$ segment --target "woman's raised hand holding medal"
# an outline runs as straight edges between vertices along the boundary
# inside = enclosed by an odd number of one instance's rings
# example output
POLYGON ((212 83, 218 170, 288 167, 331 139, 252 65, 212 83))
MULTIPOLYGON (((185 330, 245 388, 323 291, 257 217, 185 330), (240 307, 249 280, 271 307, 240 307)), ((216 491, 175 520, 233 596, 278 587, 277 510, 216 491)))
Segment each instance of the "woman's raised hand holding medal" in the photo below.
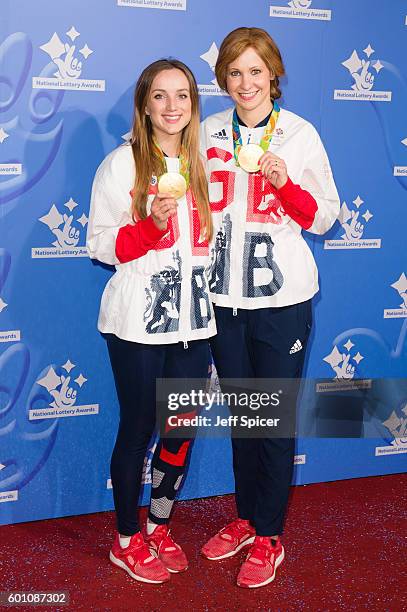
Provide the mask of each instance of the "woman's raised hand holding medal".
MULTIPOLYGON (((159 229, 166 229, 168 218, 176 214, 178 204, 177 199, 183 198, 187 192, 189 181, 189 177, 188 160, 184 150, 182 148, 179 156, 180 160, 180 172, 165 172, 158 178, 158 192, 152 203, 151 212, 154 222, 159 229)), ((163 166, 167 166, 166 160, 159 145, 155 142, 155 149, 162 161, 163 166)))
POLYGON ((262 173, 271 183, 277 190, 281 188, 287 183, 288 177, 287 168, 283 159, 275 155, 269 151, 268 151, 262 155, 258 162, 258 168, 262 173))
POLYGON ((284 186, 288 179, 287 169, 284 160, 275 155, 268 150, 279 117, 280 109, 276 101, 274 100, 273 109, 263 134, 260 144, 249 143, 243 144, 239 121, 236 109, 233 114, 232 123, 232 129, 235 163, 248 173, 261 171, 264 176, 271 182, 274 187, 278 189, 284 186))
POLYGON ((264 176, 270 181, 275 188, 279 189, 285 185, 288 179, 287 168, 283 159, 268 151, 264 153, 262 148, 256 144, 250 143, 241 147, 238 156, 238 162, 240 167, 249 173, 261 171, 264 176))
POLYGON ((175 198, 171 194, 167 193, 157 193, 152 202, 151 207, 151 216, 154 222, 158 229, 163 230, 167 229, 167 222, 170 217, 175 215, 177 211, 178 204, 175 198))
POLYGON ((168 218, 176 214, 178 204, 177 199, 182 198, 185 194, 187 190, 187 183, 184 176, 176 172, 166 172, 158 179, 158 192, 152 203, 151 212, 154 222, 159 229, 166 229, 168 218))

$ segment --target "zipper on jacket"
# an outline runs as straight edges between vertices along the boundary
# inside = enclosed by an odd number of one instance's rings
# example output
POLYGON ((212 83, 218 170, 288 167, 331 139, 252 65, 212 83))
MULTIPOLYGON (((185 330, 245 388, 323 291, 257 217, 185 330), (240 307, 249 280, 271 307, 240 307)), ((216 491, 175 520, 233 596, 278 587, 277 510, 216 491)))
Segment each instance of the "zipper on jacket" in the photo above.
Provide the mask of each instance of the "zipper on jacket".
POLYGON ((232 312, 233 316, 237 316, 237 308, 235 307, 233 307, 232 312))
MULTIPOLYGON (((180 335, 179 341, 183 343, 184 349, 188 349, 188 342, 185 338, 191 331, 189 323, 189 314, 190 304, 187 303, 188 295, 190 302, 192 298, 190 288, 187 289, 188 279, 192 273, 192 269, 193 265, 192 260, 193 257, 190 251, 190 239, 189 216, 187 194, 184 195, 182 204, 179 205, 177 213, 179 228, 179 240, 174 246, 174 252, 178 249, 182 261, 181 266, 181 278, 182 276, 181 289, 180 314, 178 335, 180 335)), ((175 171, 179 172, 179 161, 176 167, 171 166, 167 171, 175 171)))

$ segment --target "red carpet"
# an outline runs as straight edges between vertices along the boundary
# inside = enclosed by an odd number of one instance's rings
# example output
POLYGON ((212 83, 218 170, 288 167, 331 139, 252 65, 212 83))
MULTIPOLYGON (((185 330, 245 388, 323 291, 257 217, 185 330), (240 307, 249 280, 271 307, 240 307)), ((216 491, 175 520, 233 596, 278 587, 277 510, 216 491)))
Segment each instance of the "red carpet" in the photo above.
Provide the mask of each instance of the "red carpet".
MULTIPOLYGON (((184 548, 190 560, 190 567, 186 573, 172 576, 169 583, 157 586, 138 583, 110 564, 107 557, 115 528, 113 513, 104 513, 0 527, 0 590, 51 591, 65 590, 70 592, 70 606, 41 607, 40 610, 127 610, 148 612, 186 610, 190 612, 226 610, 253 611, 337 611, 341 610, 400 611, 407 609, 406 566, 406 503, 407 475, 385 476, 294 487, 291 500, 284 539, 286 558, 278 572, 275 582, 265 587, 249 591, 236 587, 234 583, 242 553, 236 557, 219 562, 208 562, 199 553, 201 544, 226 522, 235 517, 233 496, 229 496, 178 503, 172 524, 173 533, 184 548)), ((33 610, 31 606, 12 609, 33 610)))

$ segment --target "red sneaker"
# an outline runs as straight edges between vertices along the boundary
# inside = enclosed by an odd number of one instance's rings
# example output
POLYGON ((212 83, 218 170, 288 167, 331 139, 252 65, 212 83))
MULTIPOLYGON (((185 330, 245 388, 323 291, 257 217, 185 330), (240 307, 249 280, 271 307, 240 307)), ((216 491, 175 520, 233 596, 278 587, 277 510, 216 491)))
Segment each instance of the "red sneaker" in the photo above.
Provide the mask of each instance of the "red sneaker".
POLYGON ((233 556, 245 546, 253 543, 255 536, 255 529, 250 525, 249 521, 241 519, 236 519, 221 530, 204 545, 201 551, 204 556, 210 560, 219 560, 233 556))
POLYGON ((173 540, 167 525, 163 524, 164 525, 157 525, 152 534, 148 535, 146 530, 143 531, 144 539, 149 547, 151 553, 157 557, 167 569, 170 573, 177 573, 185 571, 188 567, 188 562, 185 554, 180 546, 173 540))
POLYGON ((242 587, 249 588, 255 588, 267 585, 274 580, 277 568, 282 562, 284 558, 284 549, 278 537, 274 546, 269 537, 256 536, 253 544, 245 560, 242 565, 237 578, 237 584, 242 587))
POLYGON ((140 532, 132 536, 128 547, 122 548, 119 541, 119 535, 117 534, 111 550, 109 556, 111 562, 126 571, 130 576, 136 580, 147 583, 158 584, 168 581, 170 577, 169 573, 160 560, 151 554, 140 532))

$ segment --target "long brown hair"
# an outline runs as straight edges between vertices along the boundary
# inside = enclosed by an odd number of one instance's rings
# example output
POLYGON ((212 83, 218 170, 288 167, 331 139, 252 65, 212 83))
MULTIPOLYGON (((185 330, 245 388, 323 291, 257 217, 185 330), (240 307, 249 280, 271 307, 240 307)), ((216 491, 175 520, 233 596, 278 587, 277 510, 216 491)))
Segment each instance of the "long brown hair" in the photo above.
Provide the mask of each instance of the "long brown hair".
POLYGON ((131 142, 136 171, 132 205, 132 214, 134 220, 147 218, 146 206, 149 187, 152 175, 158 176, 163 173, 165 169, 153 146, 153 128, 150 117, 145 112, 154 78, 163 70, 177 69, 182 71, 188 80, 191 99, 191 119, 188 125, 183 129, 181 142, 187 153, 189 165, 190 186, 196 202, 201 226, 201 235, 210 240, 213 232, 212 220, 209 203, 207 181, 203 164, 199 152, 199 98, 197 85, 191 70, 181 61, 174 59, 162 59, 152 63, 144 69, 137 82, 134 95, 134 113, 131 142))
POLYGON ((279 78, 285 74, 284 64, 278 47, 275 42, 267 32, 260 28, 250 27, 241 27, 234 30, 228 34, 221 44, 218 57, 215 68, 216 77, 219 85, 223 90, 227 91, 227 79, 228 66, 240 56, 244 51, 250 47, 256 51, 271 72, 274 78, 271 82, 271 90, 270 95, 272 100, 281 98, 281 91, 279 87, 279 78))

